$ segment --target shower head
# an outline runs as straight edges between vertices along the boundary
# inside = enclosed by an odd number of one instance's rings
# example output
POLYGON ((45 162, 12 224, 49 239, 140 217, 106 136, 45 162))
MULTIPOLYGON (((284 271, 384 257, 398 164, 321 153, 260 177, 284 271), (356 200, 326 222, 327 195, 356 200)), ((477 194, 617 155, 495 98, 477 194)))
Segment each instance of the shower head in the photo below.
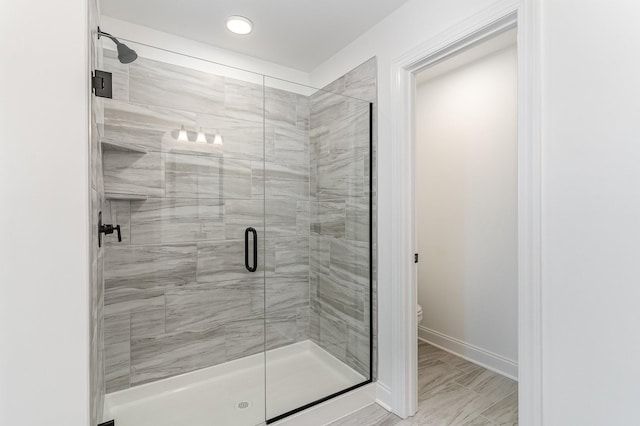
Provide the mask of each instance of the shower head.
POLYGON ((98 39, 102 36, 109 38, 116 44, 118 54, 118 58, 121 63, 126 64, 130 63, 136 60, 138 56, 137 53, 126 45, 122 43, 116 38, 110 34, 105 32, 102 32, 98 26, 98 39))
POLYGON ((135 51, 124 44, 117 42, 118 59, 121 63, 126 64, 130 63, 136 60, 138 56, 135 51))

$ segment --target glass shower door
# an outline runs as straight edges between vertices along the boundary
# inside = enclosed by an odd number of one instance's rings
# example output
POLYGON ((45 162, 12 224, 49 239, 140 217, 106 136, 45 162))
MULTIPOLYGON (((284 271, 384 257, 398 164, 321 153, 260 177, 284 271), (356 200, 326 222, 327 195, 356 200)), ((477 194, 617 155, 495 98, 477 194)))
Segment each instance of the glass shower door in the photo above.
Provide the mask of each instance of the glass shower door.
POLYGON ((140 56, 131 64, 120 64, 112 51, 105 50, 103 69, 113 73, 114 98, 105 99, 101 133, 102 157, 94 159, 94 166, 104 171, 104 222, 122 226, 122 242, 111 236, 105 238, 104 301, 106 393, 110 408, 105 420, 114 419, 118 425, 255 425, 264 422, 264 324, 264 199, 263 180, 264 162, 263 81, 261 76, 172 54, 174 64, 153 59, 161 56, 153 48, 132 44, 140 56), (192 67, 174 65, 188 62, 192 67))
POLYGON ((266 419, 271 422, 365 383, 371 380, 370 179, 370 103, 340 94, 267 78, 265 82, 265 129, 266 151, 264 172, 265 222, 265 265, 266 419))

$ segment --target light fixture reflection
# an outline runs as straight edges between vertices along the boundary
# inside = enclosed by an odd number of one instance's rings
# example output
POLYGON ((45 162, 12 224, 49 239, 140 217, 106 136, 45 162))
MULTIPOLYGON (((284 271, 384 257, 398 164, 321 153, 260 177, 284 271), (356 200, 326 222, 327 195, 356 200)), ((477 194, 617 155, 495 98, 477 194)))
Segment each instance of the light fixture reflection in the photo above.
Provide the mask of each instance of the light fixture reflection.
POLYGON ((221 134, 216 131, 216 133, 214 137, 214 141, 213 144, 216 145, 223 145, 223 139, 221 134))
POLYGON ((197 136, 196 142, 201 143, 205 143, 206 145, 207 141, 206 136, 201 127, 200 129, 197 136))
POLYGON ((181 126, 177 140, 181 142, 189 142, 188 136, 184 126, 181 126))

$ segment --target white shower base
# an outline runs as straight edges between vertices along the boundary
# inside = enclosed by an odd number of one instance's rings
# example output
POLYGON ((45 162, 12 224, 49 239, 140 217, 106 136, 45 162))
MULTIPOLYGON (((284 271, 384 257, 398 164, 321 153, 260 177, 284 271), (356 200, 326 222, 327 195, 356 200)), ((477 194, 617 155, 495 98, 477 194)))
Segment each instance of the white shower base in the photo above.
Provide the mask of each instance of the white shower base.
POLYGON ((305 341, 281 348, 215 366, 106 395, 105 402, 105 421, 115 419, 117 426, 245 426, 263 424, 265 419, 271 418, 363 382, 367 379, 310 341, 305 341), (238 408, 237 403, 249 402, 249 408, 238 408))

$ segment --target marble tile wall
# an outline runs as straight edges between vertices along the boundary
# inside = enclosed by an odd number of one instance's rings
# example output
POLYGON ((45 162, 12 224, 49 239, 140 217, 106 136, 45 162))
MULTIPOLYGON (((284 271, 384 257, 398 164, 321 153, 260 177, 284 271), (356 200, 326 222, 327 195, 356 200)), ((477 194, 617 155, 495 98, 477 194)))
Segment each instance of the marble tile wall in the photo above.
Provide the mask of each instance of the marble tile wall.
POLYGON ((107 236, 104 260, 104 335, 107 393, 258 353, 269 349, 309 339, 310 185, 309 98, 300 95, 141 58, 126 66, 119 63, 112 51, 105 51, 104 68, 114 74, 114 98, 104 104, 103 140, 138 149, 140 153, 115 150, 103 152, 104 186, 106 193, 147 195, 147 200, 108 200, 103 210, 105 222, 122 225, 122 242, 118 243, 113 236, 107 236), (244 231, 250 225, 258 231, 259 267, 256 273, 247 272, 244 263, 244 231), (223 135, 224 146, 194 143, 200 128, 211 141, 217 131, 223 135), (177 142, 178 129, 184 125, 191 142, 177 142))
POLYGON ((373 58, 311 98, 141 58, 129 65, 120 65, 112 51, 105 51, 103 68, 114 74, 114 99, 105 101, 103 119, 97 123, 101 139, 141 150, 137 153, 111 150, 96 155, 94 184, 105 184, 100 193, 145 194, 148 200, 113 200, 103 203, 104 222, 122 225, 122 243, 107 236, 104 256, 104 356, 107 393, 261 352, 270 349, 311 338, 364 375, 369 376, 369 171, 370 167, 368 103, 334 94, 339 93, 375 101, 375 62, 373 58), (263 274, 250 274, 244 267, 244 229, 251 225, 259 232, 259 269, 263 274), (176 141, 179 127, 186 127, 191 142, 201 128, 210 140, 217 131, 223 135, 224 147, 176 141))
MULTIPOLYGON (((370 243, 369 228, 369 205, 371 184, 374 207, 376 202, 375 177, 371 183, 369 177, 371 159, 375 170, 375 148, 377 141, 374 122, 373 152, 370 150, 369 103, 373 103, 375 118, 376 86, 376 60, 374 57, 310 97, 310 291, 310 338, 333 355, 366 377, 370 375, 370 352, 374 351, 373 369, 375 378, 375 348, 370 348, 371 318, 371 307, 375 316, 375 269, 374 280, 370 288, 370 244, 373 243, 373 266, 375 263, 375 240, 370 243), (373 289, 373 307, 369 295, 373 289)), ((373 236, 377 234, 373 223, 373 236)), ((373 332, 375 342, 375 321, 373 332)))

